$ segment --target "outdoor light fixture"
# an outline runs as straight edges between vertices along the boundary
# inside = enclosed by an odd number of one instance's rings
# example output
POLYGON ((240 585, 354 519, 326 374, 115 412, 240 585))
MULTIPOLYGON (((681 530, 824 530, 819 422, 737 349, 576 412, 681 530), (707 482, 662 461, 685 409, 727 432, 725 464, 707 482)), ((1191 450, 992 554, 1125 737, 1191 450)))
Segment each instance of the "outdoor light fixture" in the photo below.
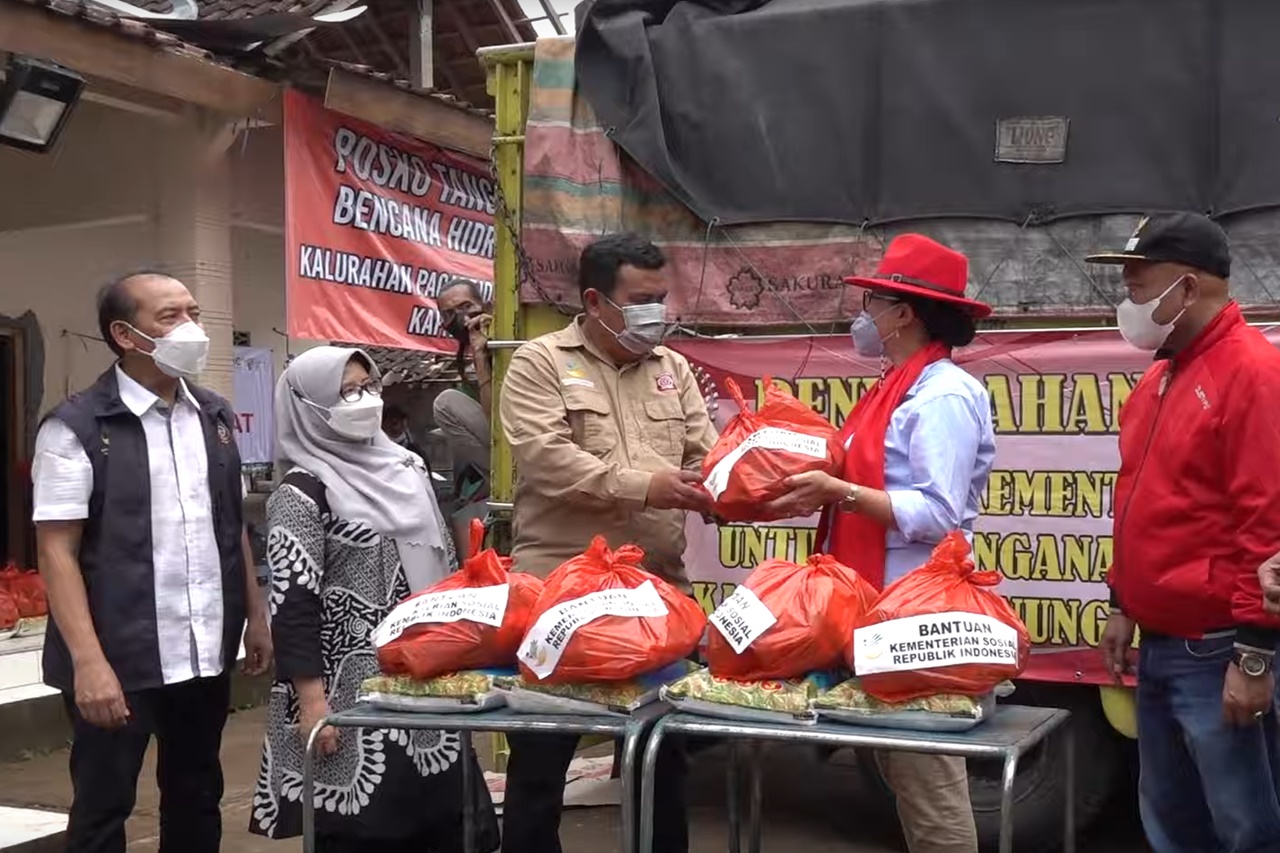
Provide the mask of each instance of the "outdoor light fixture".
POLYGON ((3 86, 0 90, 0 144, 43 153, 52 148, 68 119, 85 86, 83 78, 71 71, 52 63, 25 57, 13 57, 8 65, 3 86))

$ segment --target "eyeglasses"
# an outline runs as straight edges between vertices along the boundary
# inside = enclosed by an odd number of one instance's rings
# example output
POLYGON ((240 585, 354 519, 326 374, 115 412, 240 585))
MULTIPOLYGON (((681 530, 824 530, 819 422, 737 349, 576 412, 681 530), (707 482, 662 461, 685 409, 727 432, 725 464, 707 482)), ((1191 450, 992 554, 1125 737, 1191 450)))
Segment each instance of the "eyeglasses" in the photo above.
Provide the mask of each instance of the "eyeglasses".
POLYGON ((340 395, 341 399, 346 402, 351 403, 357 402, 366 394, 376 397, 381 397, 383 390, 382 382, 378 379, 370 378, 361 384, 355 386, 345 387, 341 390, 340 395))
POLYGON ((870 303, 873 299, 882 302, 892 304, 897 304, 901 302, 900 299, 870 290, 863 290, 862 303, 863 310, 869 310, 870 303))

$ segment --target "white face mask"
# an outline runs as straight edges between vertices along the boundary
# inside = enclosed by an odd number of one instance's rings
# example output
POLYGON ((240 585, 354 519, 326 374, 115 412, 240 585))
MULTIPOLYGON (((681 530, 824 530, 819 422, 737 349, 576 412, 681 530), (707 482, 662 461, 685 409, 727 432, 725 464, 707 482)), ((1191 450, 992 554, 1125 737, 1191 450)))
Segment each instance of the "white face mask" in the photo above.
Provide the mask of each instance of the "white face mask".
POLYGON ((130 329, 154 345, 153 351, 146 354, 151 356, 161 371, 174 378, 191 377, 201 373, 206 365, 209 347, 209 339, 203 329, 193 321, 187 321, 174 328, 164 336, 159 338, 152 338, 130 325, 130 329))
POLYGON ((603 297, 612 305, 621 311, 624 321, 624 329, 619 333, 605 326, 625 349, 637 355, 646 355, 662 342, 667 334, 666 307, 661 303, 648 303, 636 305, 619 306, 610 299, 603 297))
POLYGON ((381 430, 383 402, 380 398, 365 392, 359 399, 353 402, 341 401, 328 410, 330 427, 341 436, 356 441, 370 440, 381 430))
POLYGON ((1186 309, 1184 308, 1168 323, 1162 324, 1155 321, 1153 315, 1165 297, 1187 277, 1183 275, 1176 279, 1163 293, 1147 302, 1139 304, 1127 298, 1117 307, 1117 323, 1122 337, 1131 345, 1138 349, 1146 351, 1157 351, 1163 344, 1186 309))

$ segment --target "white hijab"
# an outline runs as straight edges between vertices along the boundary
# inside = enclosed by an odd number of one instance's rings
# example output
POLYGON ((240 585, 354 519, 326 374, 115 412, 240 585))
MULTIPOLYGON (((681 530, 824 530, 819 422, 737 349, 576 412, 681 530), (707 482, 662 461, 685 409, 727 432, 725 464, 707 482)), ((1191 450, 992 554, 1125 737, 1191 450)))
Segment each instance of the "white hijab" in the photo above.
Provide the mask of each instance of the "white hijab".
POLYGON ((417 456, 394 443, 381 430, 369 441, 353 441, 341 436, 329 426, 325 411, 340 403, 343 372, 353 357, 363 361, 374 379, 381 376, 372 359, 360 349, 324 346, 306 351, 293 359, 278 381, 275 394, 278 470, 284 474, 298 467, 322 481, 330 509, 339 518, 364 522, 377 532, 395 541, 409 585, 415 592, 446 577, 451 569, 442 537, 435 495, 417 456))

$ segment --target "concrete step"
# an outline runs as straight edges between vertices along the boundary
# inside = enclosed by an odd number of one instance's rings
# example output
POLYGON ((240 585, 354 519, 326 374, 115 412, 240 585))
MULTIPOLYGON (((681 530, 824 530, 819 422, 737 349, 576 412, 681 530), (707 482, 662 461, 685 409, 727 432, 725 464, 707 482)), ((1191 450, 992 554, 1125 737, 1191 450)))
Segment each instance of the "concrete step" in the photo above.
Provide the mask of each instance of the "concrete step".
MULTIPOLYGON (((70 727, 61 696, 42 685, 33 685, 27 688, 4 688, 10 700, 0 705, 0 763, 34 758, 64 748, 69 744, 70 727), (27 699, 16 699, 24 689, 30 691, 27 699)), ((61 853, 65 843, 66 814, 46 810, 0 806, 0 853, 61 853)), ((236 671, 232 681, 232 708, 240 709, 263 706, 267 702, 271 685, 271 676, 249 678, 236 671)), ((7 791, 4 796, 11 801, 22 802, 16 791, 7 791)))
POLYGON ((41 665, 43 634, 0 640, 0 762, 20 759, 65 746, 69 734, 59 693, 42 683, 41 665))
MULTIPOLYGON (((26 758, 68 746, 70 737, 70 727, 61 695, 41 685, 30 687, 30 697, 0 705, 0 763, 26 758)), ((272 681, 270 675, 251 678, 243 675, 237 669, 232 678, 232 708, 242 709, 265 705, 268 700, 272 681)))
MULTIPOLYGON (((67 746, 70 731, 62 699, 58 692, 42 683, 41 667, 43 635, 0 639, 0 762, 17 760, 67 746)), ((256 707, 267 703, 271 684, 271 677, 247 678, 237 671, 233 675, 232 708, 256 707)))
POLYGON ((0 853, 59 853, 63 847, 67 818, 63 813, 41 810, 0 806, 0 853))
MULTIPOLYGON (((60 693, 42 683, 42 653, 44 638, 41 632, 25 636, 11 636, 0 640, 0 763, 30 759, 67 747, 70 736, 70 725, 60 693)), ((0 853, 61 853, 65 844, 66 815, 62 812, 0 805, 0 853)), ((231 708, 236 709, 259 707, 268 701, 272 680, 271 675, 253 678, 243 676, 237 668, 233 673, 231 708)), ((5 791, 4 796, 10 802, 24 802, 16 791, 5 791)))

